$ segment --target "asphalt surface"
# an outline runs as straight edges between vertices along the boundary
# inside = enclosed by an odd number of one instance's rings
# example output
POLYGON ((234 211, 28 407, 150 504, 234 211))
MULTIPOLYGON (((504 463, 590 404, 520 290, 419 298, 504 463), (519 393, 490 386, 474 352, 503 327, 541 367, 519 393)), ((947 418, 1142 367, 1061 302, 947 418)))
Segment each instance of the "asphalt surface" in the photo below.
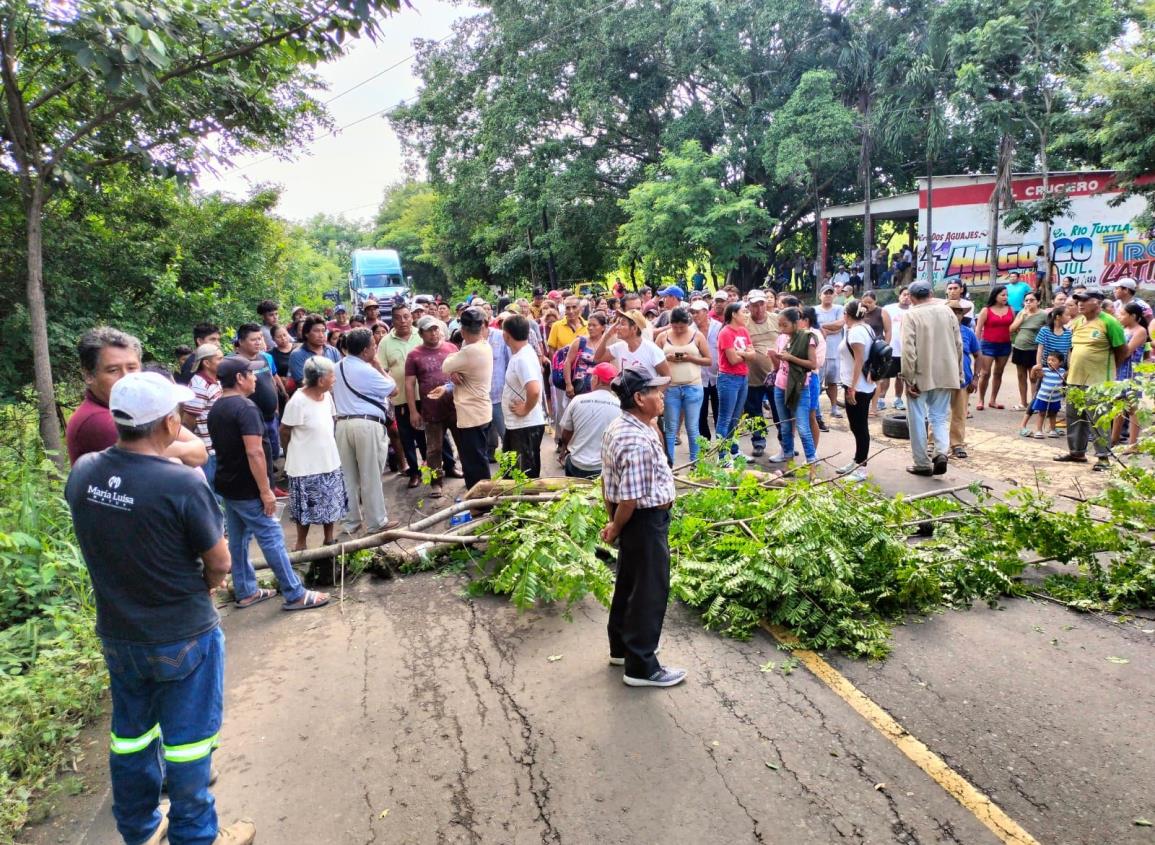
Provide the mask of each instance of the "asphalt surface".
MULTIPOLYGON (((251 816, 263 843, 832 843, 994 843, 995 835, 803 666, 786 675, 760 668, 785 656, 765 633, 740 643, 706 632, 693 612, 675 604, 668 613, 661 658, 690 670, 688 683, 670 690, 633 690, 606 664, 605 610, 586 601, 567 622, 555 608, 521 615, 500 598, 464 599, 459 577, 426 574, 387 581, 365 578, 348 587, 343 604, 304 614, 282 614, 275 602, 223 613, 229 653, 223 743, 214 759, 222 775, 215 789, 222 821, 251 816)), ((893 655, 881 664, 825 656, 859 688, 1043 843, 1151 843, 1155 830, 1134 823, 1155 817, 1155 622, 1080 615, 1046 602, 1014 600, 999 608, 943 612, 896 628, 893 655)), ((885 490, 914 492, 983 479, 1002 491, 1012 482, 1063 492, 1088 491, 1103 481, 1086 467, 1050 465, 1059 442, 1019 440, 1017 412, 976 411, 969 458, 937 480, 907 476, 908 443, 880 440, 871 471, 885 490)), ((22 842, 102 845, 118 841, 111 820, 105 766, 106 725, 89 731, 82 795, 59 799, 46 823, 27 829, 22 842)), ((444 506, 389 479, 394 517, 444 506)), ((844 462, 850 437, 839 423, 818 447, 834 466, 844 462)))

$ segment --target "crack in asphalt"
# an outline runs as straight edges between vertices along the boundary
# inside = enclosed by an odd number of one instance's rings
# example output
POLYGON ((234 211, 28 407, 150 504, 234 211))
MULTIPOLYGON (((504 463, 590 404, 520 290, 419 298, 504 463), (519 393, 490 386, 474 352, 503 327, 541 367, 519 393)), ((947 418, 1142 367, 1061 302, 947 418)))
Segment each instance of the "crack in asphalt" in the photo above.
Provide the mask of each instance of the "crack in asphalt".
POLYGON ((512 671, 513 663, 508 645, 503 645, 502 640, 494 629, 485 623, 478 614, 476 602, 466 599, 470 613, 469 622, 468 643, 482 669, 486 681, 496 694, 507 720, 520 726, 520 733, 523 745, 521 751, 515 751, 512 743, 506 738, 507 749, 511 760, 524 768, 529 781, 529 790, 535 804, 538 821, 542 824, 541 840, 544 845, 559 845, 562 841, 560 833, 554 825, 550 803, 552 785, 537 759, 538 746, 531 720, 525 710, 517 701, 504 682, 495 676, 488 657, 478 638, 478 627, 484 631, 502 663, 509 662, 512 671))
POLYGON ((377 841, 377 833, 375 823, 376 812, 373 806, 369 793, 368 784, 363 784, 363 797, 368 810, 368 815, 370 838, 366 840, 365 845, 371 845, 377 841))
MULTIPOLYGON (((476 828, 476 809, 469 790, 469 777, 474 774, 465 743, 464 730, 457 715, 447 708, 448 698, 436 671, 444 664, 442 644, 449 640, 449 632, 436 624, 436 616, 430 616, 430 624, 423 626, 408 626, 402 633, 401 642, 404 665, 411 683, 411 695, 439 730, 450 729, 450 733, 441 733, 443 739, 453 738, 460 757, 460 763, 450 791, 451 824, 461 827, 475 845, 483 840, 476 828)), ((438 829, 437 836, 439 842, 448 841, 444 831, 438 829)), ((394 753, 400 760, 400 751, 395 744, 394 753)))
MULTIPOLYGON (((736 804, 743 812, 751 824, 754 840, 760 843, 765 842, 764 836, 761 830, 761 824, 731 786, 719 762, 717 755, 712 747, 703 744, 720 782, 736 804)), ((678 707, 676 699, 671 699, 671 709, 667 711, 673 724, 686 735, 695 739, 699 743, 703 743, 702 739, 682 726, 674 712, 678 707)))

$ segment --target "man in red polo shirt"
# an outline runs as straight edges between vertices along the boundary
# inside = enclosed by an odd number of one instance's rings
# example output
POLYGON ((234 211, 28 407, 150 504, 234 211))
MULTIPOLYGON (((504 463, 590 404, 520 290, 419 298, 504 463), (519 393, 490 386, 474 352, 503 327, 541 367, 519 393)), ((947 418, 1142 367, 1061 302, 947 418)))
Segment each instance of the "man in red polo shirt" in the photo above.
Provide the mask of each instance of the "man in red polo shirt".
MULTIPOLYGON (((77 347, 83 377, 87 388, 84 400, 68 421, 65 437, 70 461, 74 464, 81 455, 106 449, 117 443, 118 433, 107 404, 113 385, 128 373, 141 371, 141 344, 137 338, 113 328, 105 326, 92 329, 83 335, 77 347)), ((165 455, 177 458, 187 466, 200 467, 206 463, 208 456, 204 443, 193 433, 182 427, 165 455)))

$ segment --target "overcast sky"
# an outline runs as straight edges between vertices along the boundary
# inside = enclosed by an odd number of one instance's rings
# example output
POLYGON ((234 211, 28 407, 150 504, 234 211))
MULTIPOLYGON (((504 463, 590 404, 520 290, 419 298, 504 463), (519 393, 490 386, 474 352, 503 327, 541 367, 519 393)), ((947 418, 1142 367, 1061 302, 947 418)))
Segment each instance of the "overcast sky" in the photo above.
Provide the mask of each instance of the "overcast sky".
MULTIPOLYGON (((303 220, 319 212, 367 220, 374 215, 386 186, 404 178, 403 163, 399 141, 386 117, 376 115, 332 136, 318 137, 290 163, 260 155, 236 160, 236 168, 215 178, 207 175, 200 179, 200 189, 244 197, 255 184, 276 183, 284 188, 277 212, 288 219, 303 220)), ((413 0, 414 9, 405 9, 383 22, 384 37, 376 44, 363 39, 343 58, 318 69, 331 89, 319 98, 324 100, 337 95, 412 54, 413 39, 442 39, 450 33, 453 21, 477 11, 471 7, 438 0, 413 0)), ((329 107, 336 127, 343 126, 413 97, 419 89, 412 61, 408 61, 335 100, 329 107)))

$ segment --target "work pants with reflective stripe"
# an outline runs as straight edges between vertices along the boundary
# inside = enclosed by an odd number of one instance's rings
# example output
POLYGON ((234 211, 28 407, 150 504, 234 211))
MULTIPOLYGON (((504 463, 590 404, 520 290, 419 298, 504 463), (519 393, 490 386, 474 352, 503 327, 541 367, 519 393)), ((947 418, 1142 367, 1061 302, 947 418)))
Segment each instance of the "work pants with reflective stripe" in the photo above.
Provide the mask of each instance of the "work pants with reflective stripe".
POLYGON ((223 702, 224 634, 218 627, 191 639, 156 645, 148 645, 104 638, 103 647, 109 672, 112 703, 110 762, 114 814, 120 834, 127 845, 138 845, 148 840, 162 820, 158 809, 162 783, 167 775, 170 802, 168 838, 171 845, 210 845, 216 838, 218 826, 214 800, 209 791, 212 752, 219 741, 223 702))

